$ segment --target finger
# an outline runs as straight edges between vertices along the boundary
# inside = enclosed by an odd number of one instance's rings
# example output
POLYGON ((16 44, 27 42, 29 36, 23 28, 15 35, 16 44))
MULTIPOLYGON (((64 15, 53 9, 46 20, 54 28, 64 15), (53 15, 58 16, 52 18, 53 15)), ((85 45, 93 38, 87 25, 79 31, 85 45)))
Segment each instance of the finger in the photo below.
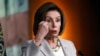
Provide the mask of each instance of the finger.
POLYGON ((39 26, 41 27, 42 26, 46 27, 48 30, 48 22, 44 21, 41 21, 39 26))
POLYGON ((45 21, 43 24, 43 25, 48 26, 48 22, 45 21))
POLYGON ((44 25, 48 31, 49 27, 48 22, 46 22, 45 20, 44 25))
POLYGON ((43 21, 42 21, 38 24, 41 25, 45 22, 43 21))
POLYGON ((48 22, 45 21, 45 25, 49 26, 47 25, 49 25, 48 22))

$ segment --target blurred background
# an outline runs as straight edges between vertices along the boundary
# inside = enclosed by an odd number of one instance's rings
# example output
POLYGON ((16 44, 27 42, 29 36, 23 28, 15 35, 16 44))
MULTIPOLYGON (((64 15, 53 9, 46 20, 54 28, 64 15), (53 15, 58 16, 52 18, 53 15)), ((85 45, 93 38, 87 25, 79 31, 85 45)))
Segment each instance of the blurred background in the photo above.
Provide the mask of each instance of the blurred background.
POLYGON ((29 4, 28 0, 0 0, 0 56, 7 56, 5 55, 10 56, 22 56, 21 48, 20 44, 21 44, 27 40, 29 39, 29 19, 28 16, 29 18, 28 14, 29 16, 28 12, 29 14, 28 9, 29 9, 28 6, 28 2, 29 4))

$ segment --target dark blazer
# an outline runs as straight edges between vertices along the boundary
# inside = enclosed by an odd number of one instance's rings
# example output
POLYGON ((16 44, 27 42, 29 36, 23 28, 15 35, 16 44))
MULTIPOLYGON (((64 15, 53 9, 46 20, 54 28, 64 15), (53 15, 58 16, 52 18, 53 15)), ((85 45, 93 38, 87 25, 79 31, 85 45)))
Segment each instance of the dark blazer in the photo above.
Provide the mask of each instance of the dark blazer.
MULTIPOLYGON (((33 40, 26 42, 28 43, 23 46, 27 45, 25 46, 28 46, 24 49, 23 53, 23 56, 54 56, 54 55, 50 47, 45 39, 44 39, 41 44, 41 46, 36 46, 33 40)), ((60 42, 65 56, 76 56, 76 50, 73 43, 71 41, 67 40, 66 40, 59 38, 59 40, 60 42)))

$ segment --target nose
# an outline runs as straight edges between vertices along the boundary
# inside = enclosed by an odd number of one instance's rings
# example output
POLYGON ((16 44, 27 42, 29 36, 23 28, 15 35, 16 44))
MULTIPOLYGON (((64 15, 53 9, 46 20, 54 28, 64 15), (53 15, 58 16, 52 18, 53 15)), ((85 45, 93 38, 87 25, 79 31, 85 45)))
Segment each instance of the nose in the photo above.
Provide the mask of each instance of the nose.
POLYGON ((56 23, 54 22, 53 21, 52 27, 55 28, 56 27, 56 23))

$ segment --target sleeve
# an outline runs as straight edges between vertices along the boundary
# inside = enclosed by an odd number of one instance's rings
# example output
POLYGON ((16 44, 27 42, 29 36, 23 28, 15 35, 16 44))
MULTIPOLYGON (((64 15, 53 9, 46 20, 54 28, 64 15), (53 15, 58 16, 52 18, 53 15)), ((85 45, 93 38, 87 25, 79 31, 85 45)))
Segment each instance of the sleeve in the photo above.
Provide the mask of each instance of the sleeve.
POLYGON ((24 50, 23 56, 39 56, 40 48, 40 47, 36 45, 34 41, 32 40, 28 45, 26 49, 25 47, 25 52, 24 50))

